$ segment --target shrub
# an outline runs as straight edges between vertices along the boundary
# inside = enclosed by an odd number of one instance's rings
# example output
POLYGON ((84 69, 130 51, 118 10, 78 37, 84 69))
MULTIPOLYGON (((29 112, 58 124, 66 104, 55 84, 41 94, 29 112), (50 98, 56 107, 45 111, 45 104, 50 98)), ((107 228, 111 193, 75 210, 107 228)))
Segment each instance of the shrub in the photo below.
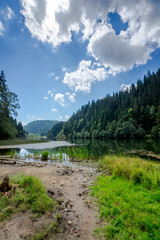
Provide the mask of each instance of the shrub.
POLYGON ((41 159, 44 160, 48 160, 48 151, 46 150, 42 152, 42 156, 41 159))

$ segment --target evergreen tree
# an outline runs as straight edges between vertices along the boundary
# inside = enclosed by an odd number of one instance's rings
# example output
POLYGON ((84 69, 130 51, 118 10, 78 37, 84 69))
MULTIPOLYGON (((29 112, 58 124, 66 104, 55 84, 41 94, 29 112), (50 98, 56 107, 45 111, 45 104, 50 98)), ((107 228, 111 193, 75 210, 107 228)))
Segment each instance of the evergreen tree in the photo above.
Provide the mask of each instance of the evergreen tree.
POLYGON ((18 98, 16 94, 10 91, 7 85, 7 84, 4 73, 2 70, 0 77, 0 139, 4 139, 12 137, 15 137, 15 135, 17 132, 15 124, 14 125, 11 119, 11 116, 17 116, 16 108, 17 109, 20 107, 18 102, 18 98))

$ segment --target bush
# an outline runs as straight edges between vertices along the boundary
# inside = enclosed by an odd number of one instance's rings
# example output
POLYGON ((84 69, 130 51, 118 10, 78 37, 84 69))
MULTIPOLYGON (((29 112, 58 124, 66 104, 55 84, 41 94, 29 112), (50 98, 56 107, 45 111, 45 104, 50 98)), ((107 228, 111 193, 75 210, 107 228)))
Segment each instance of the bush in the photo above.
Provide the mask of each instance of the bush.
POLYGON ((46 150, 42 152, 42 156, 41 159, 44 160, 48 160, 48 151, 46 150))

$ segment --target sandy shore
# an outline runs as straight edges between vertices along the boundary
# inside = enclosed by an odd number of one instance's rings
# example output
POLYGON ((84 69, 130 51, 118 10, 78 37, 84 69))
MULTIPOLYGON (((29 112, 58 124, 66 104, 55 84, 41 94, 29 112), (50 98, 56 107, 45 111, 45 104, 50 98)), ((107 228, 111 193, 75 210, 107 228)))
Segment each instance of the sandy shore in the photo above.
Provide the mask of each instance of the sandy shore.
POLYGON ((51 142, 39 143, 28 144, 12 145, 0 146, 0 149, 8 149, 15 148, 22 149, 20 148, 27 149, 46 149, 59 147, 68 146, 73 146, 76 144, 72 144, 66 141, 49 141, 51 142))

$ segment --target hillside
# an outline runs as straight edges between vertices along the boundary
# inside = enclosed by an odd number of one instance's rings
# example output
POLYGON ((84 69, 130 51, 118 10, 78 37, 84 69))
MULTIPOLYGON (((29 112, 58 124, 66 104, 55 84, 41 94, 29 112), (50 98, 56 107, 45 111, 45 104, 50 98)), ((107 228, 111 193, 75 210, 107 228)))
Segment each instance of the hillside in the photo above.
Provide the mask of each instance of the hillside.
POLYGON ((26 130, 29 134, 32 133, 37 134, 41 134, 42 136, 47 135, 47 132, 51 129, 52 129, 53 126, 59 122, 55 120, 36 120, 38 121, 33 121, 24 126, 25 132, 26 130))
POLYGON ((116 139, 142 139, 145 137, 160 138, 160 69, 155 73, 151 74, 148 70, 147 77, 145 74, 143 81, 138 80, 136 85, 132 84, 130 88, 125 91, 121 91, 112 95, 114 96, 107 95, 104 99, 98 100, 81 107, 81 109, 68 120, 64 125, 60 135, 62 134, 68 138, 90 138, 105 139, 109 138, 116 139))

